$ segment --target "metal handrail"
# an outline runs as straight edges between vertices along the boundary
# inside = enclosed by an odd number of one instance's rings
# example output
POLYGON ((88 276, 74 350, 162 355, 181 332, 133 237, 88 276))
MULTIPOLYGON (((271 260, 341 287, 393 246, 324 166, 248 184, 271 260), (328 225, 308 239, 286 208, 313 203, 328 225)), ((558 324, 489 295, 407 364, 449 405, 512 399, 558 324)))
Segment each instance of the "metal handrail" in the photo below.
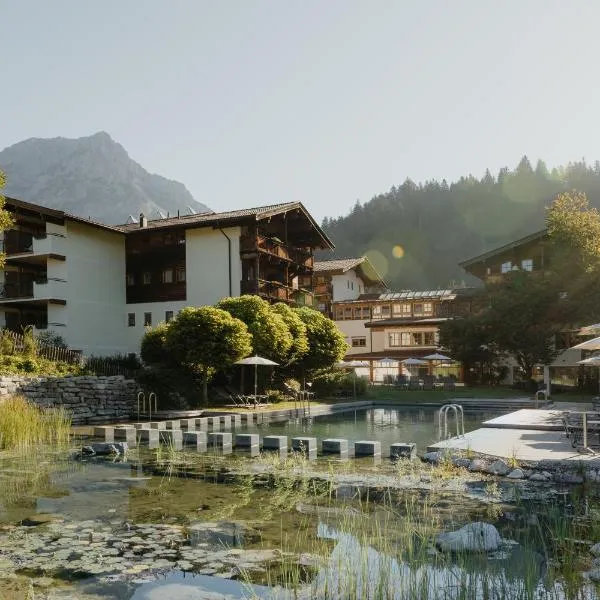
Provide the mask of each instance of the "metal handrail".
POLYGON ((138 422, 140 422, 140 416, 148 414, 149 421, 153 420, 152 419, 152 402, 154 399, 154 411, 155 415, 158 412, 157 407, 157 394, 153 392, 149 392, 148 399, 143 391, 139 391, 137 395, 137 408, 138 422), (146 410, 146 399, 148 402, 148 410, 146 410), (141 405, 141 411, 139 410, 141 405))
POLYGON ((448 412, 452 411, 455 417, 456 429, 456 437, 464 437, 465 433, 464 426, 464 411, 462 405, 451 403, 441 407, 438 416, 438 433, 439 439, 448 439, 448 412), (443 423, 444 436, 442 438, 442 419, 443 423))

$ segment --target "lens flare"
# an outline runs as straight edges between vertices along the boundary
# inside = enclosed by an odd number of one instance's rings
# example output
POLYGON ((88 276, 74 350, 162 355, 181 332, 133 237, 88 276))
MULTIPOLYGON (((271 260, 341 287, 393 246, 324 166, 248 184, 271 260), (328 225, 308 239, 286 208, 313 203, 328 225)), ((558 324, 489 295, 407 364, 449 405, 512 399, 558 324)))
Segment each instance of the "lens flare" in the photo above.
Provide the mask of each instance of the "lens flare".
POLYGON ((403 258, 405 253, 403 247, 400 245, 395 245, 392 249, 392 254, 394 258, 399 259, 403 258))
POLYGON ((380 276, 385 277, 388 272, 388 268, 389 262, 381 252, 374 249, 372 249, 366 252, 366 256, 376 271, 380 276))

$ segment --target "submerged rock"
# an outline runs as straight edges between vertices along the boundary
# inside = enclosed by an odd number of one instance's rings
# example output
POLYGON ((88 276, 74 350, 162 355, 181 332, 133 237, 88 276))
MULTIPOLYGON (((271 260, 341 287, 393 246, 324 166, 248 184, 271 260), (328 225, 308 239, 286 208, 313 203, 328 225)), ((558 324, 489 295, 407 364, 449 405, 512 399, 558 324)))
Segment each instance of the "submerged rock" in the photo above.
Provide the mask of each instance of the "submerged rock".
POLYGON ((529 479, 530 481, 539 482, 546 482, 551 478, 547 477, 544 473, 537 472, 535 472, 530 475, 529 479))
POLYGON ((453 552, 468 551, 495 551, 502 545, 502 539, 498 531, 493 525, 482 522, 469 523, 457 531, 439 534, 436 539, 436 545, 440 550, 453 552))

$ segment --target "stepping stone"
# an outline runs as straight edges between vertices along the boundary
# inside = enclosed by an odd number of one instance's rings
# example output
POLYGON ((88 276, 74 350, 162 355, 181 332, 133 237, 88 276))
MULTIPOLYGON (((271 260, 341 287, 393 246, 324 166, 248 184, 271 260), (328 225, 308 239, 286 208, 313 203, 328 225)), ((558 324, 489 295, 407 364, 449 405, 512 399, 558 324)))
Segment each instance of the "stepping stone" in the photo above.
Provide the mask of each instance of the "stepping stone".
POLYGON ((417 450, 415 443, 402 443, 394 443, 390 445, 390 458, 415 458, 417 450))
POLYGON ((204 431, 187 431, 183 433, 183 444, 186 446, 194 446, 199 451, 203 452, 207 450, 207 433, 204 431))
POLYGON ((264 436, 262 446, 264 450, 288 450, 288 436, 264 436))
POLYGON ((137 445, 137 440, 136 435, 137 431, 134 427, 126 426, 119 426, 114 428, 114 440, 121 440, 127 442, 129 446, 134 447, 137 445))
POLYGON ((254 446, 259 446, 259 434, 235 434, 235 447, 248 448, 254 446))
POLYGON ((201 418, 196 418, 195 421, 195 428, 204 431, 208 431, 209 429, 209 422, 207 417, 203 417, 201 418))
POLYGON ((174 429, 172 430, 159 430, 160 437, 160 441, 166 444, 181 445, 183 441, 183 432, 179 429, 174 429))
POLYGON ((218 418, 220 418, 220 422, 221 428, 226 430, 231 429, 231 416, 229 415, 222 415, 218 418))
POLYGON ((106 442, 114 442, 114 426, 102 426, 100 427, 94 427, 93 433, 94 437, 102 439, 106 442))
POLYGON ((152 429, 138 429, 136 432, 136 436, 139 441, 149 445, 149 447, 154 448, 158 446, 160 442, 160 434, 158 430, 152 429))
POLYGON ((187 419, 180 419, 179 421, 181 429, 185 429, 189 431, 192 431, 196 429, 196 419, 194 418, 191 418, 187 419))
POLYGON ((228 454, 232 452, 232 434, 229 432, 212 432, 208 434, 208 446, 213 448, 219 451, 224 454, 228 454))
POLYGON ((160 421, 158 422, 150 422, 150 427, 153 429, 161 430, 165 430, 166 428, 166 422, 164 421, 160 421))
POLYGON ((292 450, 296 451, 300 451, 310 453, 317 453, 317 438, 313 437, 296 437, 292 439, 292 450))
POLYGON ((322 442, 322 450, 323 454, 334 454, 347 455, 349 450, 349 443, 347 439, 324 439, 322 442))
POLYGON ((354 456, 372 456, 381 457, 381 442, 377 441, 355 441, 354 444, 354 456))
POLYGON ((179 420, 171 420, 165 422, 165 426, 167 430, 177 430, 181 429, 181 425, 179 420))

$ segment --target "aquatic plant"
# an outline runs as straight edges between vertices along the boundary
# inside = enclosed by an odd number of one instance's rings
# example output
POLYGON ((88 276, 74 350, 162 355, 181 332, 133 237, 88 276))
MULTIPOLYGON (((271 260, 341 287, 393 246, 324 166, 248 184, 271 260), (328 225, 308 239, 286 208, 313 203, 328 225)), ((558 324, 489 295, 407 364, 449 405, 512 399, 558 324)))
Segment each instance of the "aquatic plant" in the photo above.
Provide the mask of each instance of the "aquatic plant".
POLYGON ((12 396, 0 401, 0 450, 4 449, 25 450, 34 446, 45 445, 60 446, 68 444, 70 438, 71 418, 64 408, 41 408, 33 404, 21 396, 12 396))

